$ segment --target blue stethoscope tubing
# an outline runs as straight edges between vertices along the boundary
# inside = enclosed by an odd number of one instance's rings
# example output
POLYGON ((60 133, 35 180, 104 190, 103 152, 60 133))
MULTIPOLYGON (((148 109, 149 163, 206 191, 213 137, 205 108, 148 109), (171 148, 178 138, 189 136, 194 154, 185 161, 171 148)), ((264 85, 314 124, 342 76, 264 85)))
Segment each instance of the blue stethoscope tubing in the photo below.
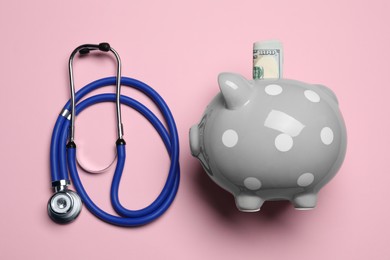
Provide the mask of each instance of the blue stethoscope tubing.
MULTIPOLYGON (((178 188, 180 180, 179 153, 179 143, 177 130, 175 122, 171 112, 164 100, 156 91, 146 84, 138 80, 126 77, 121 77, 122 85, 134 88, 142 92, 150 98, 157 106, 160 110, 166 122, 168 131, 164 126, 160 120, 146 107, 134 99, 121 95, 120 99, 121 103, 131 107, 143 115, 154 127, 161 137, 169 154, 171 162, 166 182, 161 192, 155 200, 148 206, 139 210, 131 210, 127 209, 121 205, 118 194, 119 186, 122 174, 125 164, 126 153, 125 144, 121 142, 117 142, 117 163, 111 186, 111 190, 110 194, 112 206, 119 216, 112 215, 99 208, 91 199, 88 195, 82 184, 77 170, 76 161, 76 147, 66 147, 69 134, 69 129, 70 121, 62 115, 59 116, 54 127, 51 140, 50 155, 50 164, 52 181, 65 180, 69 180, 68 172, 69 172, 75 188, 89 211, 102 220, 111 224, 122 226, 138 226, 146 224, 154 220, 163 214, 169 207, 175 198, 178 188)), ((92 91, 105 86, 115 85, 116 81, 116 77, 109 77, 94 81, 81 89, 76 94, 76 115, 88 107, 95 104, 103 102, 116 102, 116 94, 99 94, 88 98, 78 103, 83 97, 92 91)), ((71 105, 69 100, 63 110, 71 111, 71 105)))

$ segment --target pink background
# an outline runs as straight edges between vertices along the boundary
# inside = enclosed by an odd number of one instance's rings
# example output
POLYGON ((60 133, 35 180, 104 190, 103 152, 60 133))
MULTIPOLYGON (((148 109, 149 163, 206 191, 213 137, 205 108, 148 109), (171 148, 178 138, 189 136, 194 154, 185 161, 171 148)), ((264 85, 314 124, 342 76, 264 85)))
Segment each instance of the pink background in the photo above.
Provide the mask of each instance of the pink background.
MULTIPOLYGON (((324 1, 315 4, 310 0, 288 1, 182 1, 176 0, 154 1, 1 1, 0 6, 1 58, 0 62, 1 80, 1 167, 2 171, 0 238, 0 259, 278 259, 390 259, 389 157, 390 135, 389 69, 390 51, 389 21, 390 5, 387 0, 355 1, 324 1), (121 228, 106 224, 93 216, 85 209, 74 223, 64 226, 53 223, 47 216, 46 203, 51 195, 49 165, 49 145, 52 128, 58 113, 69 96, 67 66, 68 57, 73 48, 84 43, 96 43, 107 40, 121 54, 124 75, 142 80, 154 87, 165 99, 175 116, 180 136, 182 181, 177 197, 170 209, 154 223, 140 228, 121 228), (232 196, 215 185, 202 170, 198 161, 189 154, 188 129, 199 120, 207 104, 219 92, 216 80, 219 71, 233 71, 251 78, 252 42, 266 39, 278 39, 283 42, 285 52, 284 77, 330 86, 337 95, 348 129, 348 150, 344 164, 339 173, 320 193, 318 207, 312 211, 296 211, 288 202, 267 202, 259 213, 241 213, 235 207, 232 196)), ((130 108, 123 108, 128 157, 120 192, 122 203, 133 209, 144 207, 155 198, 164 183, 169 162, 162 143, 150 125, 130 108)), ((86 165, 97 168, 105 166, 112 159, 115 139, 114 104, 103 104, 87 110, 77 119, 76 140, 79 154, 86 165)), ((75 60, 75 73, 77 89, 95 79, 112 75, 115 71, 113 58, 93 55, 89 58, 75 60)), ((110 212, 109 189, 112 175, 110 171, 99 175, 81 174, 87 190, 98 205, 110 212)), ((140 97, 134 91, 124 90, 124 94, 140 97)), ((146 98, 139 99, 149 105, 146 98)))

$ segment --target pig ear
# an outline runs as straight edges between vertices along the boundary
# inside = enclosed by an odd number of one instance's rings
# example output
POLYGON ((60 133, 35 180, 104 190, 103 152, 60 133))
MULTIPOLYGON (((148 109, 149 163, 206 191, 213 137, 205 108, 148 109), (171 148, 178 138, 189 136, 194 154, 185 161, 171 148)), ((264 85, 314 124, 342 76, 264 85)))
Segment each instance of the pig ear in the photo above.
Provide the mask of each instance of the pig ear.
POLYGON ((238 74, 228 73, 221 73, 218 77, 218 81, 220 89, 226 103, 226 107, 229 109, 236 109, 242 106, 248 102, 253 91, 253 88, 245 78, 238 74))

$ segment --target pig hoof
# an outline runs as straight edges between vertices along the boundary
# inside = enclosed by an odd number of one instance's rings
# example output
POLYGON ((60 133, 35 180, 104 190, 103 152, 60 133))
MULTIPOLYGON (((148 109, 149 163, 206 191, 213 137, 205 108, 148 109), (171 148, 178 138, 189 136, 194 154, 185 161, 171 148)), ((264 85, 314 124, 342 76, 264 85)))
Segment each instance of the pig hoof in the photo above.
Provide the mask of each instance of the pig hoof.
POLYGON ((264 200, 257 196, 248 194, 241 194, 235 197, 236 205, 239 210, 243 212, 255 212, 259 211, 261 207, 264 202, 264 200))
POLYGON ((191 154, 195 157, 197 157, 198 156, 200 152, 199 135, 199 130, 198 125, 195 125, 191 127, 189 135, 190 143, 191 154))
POLYGON ((317 195, 315 194, 301 194, 294 197, 293 202, 295 209, 300 210, 309 210, 315 208, 317 201, 317 195))

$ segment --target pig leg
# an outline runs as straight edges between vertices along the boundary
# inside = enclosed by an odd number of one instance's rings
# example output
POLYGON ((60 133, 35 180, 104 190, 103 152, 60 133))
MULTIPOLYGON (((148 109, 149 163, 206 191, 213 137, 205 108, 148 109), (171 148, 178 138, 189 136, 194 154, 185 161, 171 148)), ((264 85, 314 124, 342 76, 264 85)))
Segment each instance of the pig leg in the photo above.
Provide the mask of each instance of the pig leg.
POLYGON ((235 200, 237 208, 241 211, 246 212, 254 212, 259 211, 264 201, 263 199, 256 195, 248 192, 241 192, 240 194, 236 195, 235 196, 235 200))
POLYGON ((297 194, 293 199, 292 203, 294 204, 295 209, 300 210, 309 210, 315 208, 317 201, 317 194, 313 193, 300 193, 302 194, 297 194))

